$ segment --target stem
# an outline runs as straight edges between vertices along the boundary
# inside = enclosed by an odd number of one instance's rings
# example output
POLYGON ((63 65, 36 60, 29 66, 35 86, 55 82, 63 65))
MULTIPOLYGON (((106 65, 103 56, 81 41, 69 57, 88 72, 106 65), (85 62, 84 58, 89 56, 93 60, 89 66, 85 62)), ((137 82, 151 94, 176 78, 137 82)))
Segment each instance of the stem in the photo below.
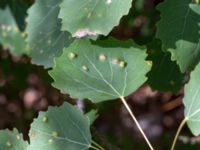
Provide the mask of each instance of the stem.
POLYGON ((133 120, 136 124, 136 125, 140 131, 144 138, 146 142, 151 150, 155 150, 154 149, 149 141, 147 137, 143 131, 140 125, 139 124, 139 123, 135 117, 133 113, 127 103, 125 99, 123 98, 125 97, 120 97, 120 98, 127 110, 131 116, 133 120))
POLYGON ((102 150, 98 148, 91 145, 90 144, 90 148, 96 150, 102 150))
POLYGON ((101 150, 105 150, 103 147, 96 142, 92 140, 92 144, 93 144, 101 150))
POLYGON ((187 122, 188 118, 185 118, 181 123, 179 126, 174 139, 171 147, 171 150, 174 150, 175 146, 176 143, 179 135, 182 129, 186 122, 187 122))

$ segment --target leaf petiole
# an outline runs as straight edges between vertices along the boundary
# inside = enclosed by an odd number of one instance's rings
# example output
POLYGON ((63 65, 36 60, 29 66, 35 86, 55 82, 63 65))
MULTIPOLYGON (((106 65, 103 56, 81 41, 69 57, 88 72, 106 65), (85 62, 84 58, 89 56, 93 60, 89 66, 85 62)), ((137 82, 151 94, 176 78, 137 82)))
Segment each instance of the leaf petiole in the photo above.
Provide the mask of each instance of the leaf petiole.
POLYGON ((96 142, 92 140, 92 144, 93 144, 99 148, 101 150, 105 150, 103 147, 96 142))
POLYGON ((186 122, 187 122, 188 118, 185 118, 181 123, 177 131, 174 139, 171 147, 171 150, 174 150, 178 137, 182 129, 186 122))
POLYGON ((155 150, 154 149, 147 137, 141 127, 139 123, 135 117, 133 113, 127 103, 125 99, 123 98, 125 97, 120 97, 120 98, 124 105, 127 110, 136 124, 136 125, 140 131, 144 138, 146 142, 151 150, 155 150))
POLYGON ((90 144, 90 148, 94 150, 100 150, 100 149, 91 145, 90 144))

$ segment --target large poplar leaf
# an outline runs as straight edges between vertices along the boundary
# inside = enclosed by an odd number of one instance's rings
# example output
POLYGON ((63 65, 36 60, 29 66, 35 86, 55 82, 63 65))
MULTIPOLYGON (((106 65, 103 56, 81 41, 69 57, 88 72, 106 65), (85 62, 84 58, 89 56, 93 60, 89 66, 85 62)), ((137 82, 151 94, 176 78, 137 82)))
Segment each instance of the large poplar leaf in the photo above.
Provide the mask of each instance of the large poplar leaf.
POLYGON ((135 45, 126 45, 126 47, 119 47, 131 42, 122 42, 118 41, 118 46, 116 46, 116 41, 113 45, 111 40, 104 42, 97 42, 93 43, 88 40, 76 40, 69 48, 65 48, 62 56, 56 59, 54 68, 50 72, 50 74, 54 80, 53 86, 59 89, 64 93, 68 93, 74 98, 86 98, 92 100, 93 102, 97 102, 114 99, 126 96, 130 94, 140 87, 146 80, 146 73, 150 70, 151 64, 145 61, 146 55, 146 51, 135 45), (111 45, 110 47, 107 45, 111 45), (73 57, 71 57, 73 53, 73 57), (101 46, 106 45, 103 47, 101 46))
POLYGON ((69 33, 60 31, 61 27, 61 21, 58 17, 59 9, 59 5, 62 0, 36 0, 35 4, 28 10, 28 17, 27 21, 28 23, 27 30, 28 36, 27 40, 31 47, 31 52, 32 62, 35 64, 42 65, 46 68, 52 67, 54 57, 60 56, 62 53, 63 48, 69 45, 72 41, 72 39, 69 33))
POLYGON ((190 80, 188 84, 185 87, 184 91, 184 95, 185 95, 183 100, 185 107, 185 116, 187 120, 188 125, 190 129, 194 135, 199 135, 200 133, 200 98, 200 62, 196 67, 194 71, 191 74, 190 80))
POLYGON ((178 66, 175 62, 171 61, 170 56, 170 54, 171 53, 162 51, 160 41, 155 41, 149 45, 149 48, 148 52, 149 54, 147 59, 151 61, 152 61, 153 65, 151 71, 147 74, 148 79, 147 83, 151 86, 152 89, 162 91, 171 91, 175 93, 176 93, 179 91, 183 84, 184 74, 182 73, 181 72, 178 66))
POLYGON ((17 129, 15 129, 12 131, 5 129, 7 130, 1 130, 0 133, 0 150, 26 150, 26 149, 28 145, 29 144, 25 141, 23 139, 22 135, 18 133, 20 132, 17 131, 17 129))
POLYGON ((24 35, 20 31, 14 18, 11 12, 9 7, 7 7, 3 10, 0 9, 0 45, 1 43, 6 50, 8 48, 13 55, 19 56, 23 54, 28 54, 29 52, 29 48, 26 42, 25 43, 24 35))
POLYGON ((27 150, 85 150, 89 148, 91 143, 91 139, 90 128, 89 119, 83 115, 81 111, 76 107, 68 103, 64 103, 62 106, 58 107, 49 107, 49 108, 47 112, 40 112, 38 118, 33 121, 35 122, 32 123, 29 135, 30 137, 30 145, 27 150))
POLYGON ((181 71, 183 72, 192 70, 199 61, 200 59, 200 5, 198 4, 194 4, 194 0, 166 0, 158 6, 159 11, 160 9, 161 15, 161 19, 157 25, 157 34, 156 36, 162 40, 163 48, 165 50, 167 50, 171 52, 172 56, 172 60, 175 60, 180 67, 181 71))
POLYGON ((100 34, 105 35, 106 35, 111 31, 114 26, 118 25, 120 18, 128 13, 132 3, 132 0, 79 0, 62 0, 64 1, 60 4, 61 8, 59 16, 62 20, 62 30, 67 31, 69 31, 73 36, 74 37, 80 38, 86 36, 96 36, 100 34))

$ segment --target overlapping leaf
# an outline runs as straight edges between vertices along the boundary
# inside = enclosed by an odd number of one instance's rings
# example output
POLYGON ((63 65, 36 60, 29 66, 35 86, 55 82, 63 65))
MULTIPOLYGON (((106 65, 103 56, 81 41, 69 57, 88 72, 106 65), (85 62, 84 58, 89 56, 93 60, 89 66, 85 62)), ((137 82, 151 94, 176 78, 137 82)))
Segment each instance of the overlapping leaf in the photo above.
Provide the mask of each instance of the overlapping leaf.
POLYGON ((89 149, 91 141, 90 128, 89 119, 83 115, 81 111, 76 107, 72 106, 71 104, 65 103, 62 106, 58 107, 50 107, 47 112, 40 112, 38 118, 34 120, 34 121, 31 126, 30 135, 29 133, 30 139, 30 145, 27 150, 79 150, 83 149, 85 150, 89 149))
POLYGON ((96 36, 100 34, 105 35, 107 35, 112 29, 115 26, 119 23, 121 17, 126 14, 128 13, 132 3, 132 0, 122 0, 124 1, 118 0, 87 0, 89 1, 81 0, 63 0, 63 1, 60 6, 61 6, 61 10, 59 16, 62 20, 63 25, 62 26, 62 30, 67 31, 69 31, 73 36, 74 37, 80 38, 86 36, 96 36))
POLYGON ((185 116, 187 120, 188 125, 190 129, 194 135, 199 135, 200 133, 200 127, 199 129, 200 123, 200 64, 198 64, 195 69, 191 74, 190 80, 188 84, 185 86, 184 95, 185 95, 183 100, 185 107, 185 116))
POLYGON ((172 59, 177 61, 178 65, 179 65, 182 72, 188 71, 192 70, 199 61, 200 59, 200 5, 198 4, 194 4, 194 1, 188 0, 166 0, 166 1, 159 5, 158 8, 160 10, 161 14, 161 19, 158 24, 157 26, 158 30, 157 33, 157 37, 161 39, 162 40, 163 48, 164 50, 168 50, 170 51, 172 55, 172 59))
POLYGON ((0 150, 26 150, 26 149, 28 145, 29 144, 25 141, 23 139, 22 135, 20 134, 19 133, 15 128, 13 131, 5 130, 1 130, 0 133, 0 150))
POLYGON ((24 54, 28 54, 29 52, 29 48, 24 38, 24 34, 21 33, 19 29, 13 16, 12 15, 9 7, 8 7, 4 10, 0 10, 0 45, 1 43, 6 50, 8 48, 12 54, 18 56, 24 54))
POLYGON ((68 93, 74 98, 87 98, 95 102, 114 99, 126 96, 133 92, 143 84, 146 80, 146 74, 150 69, 151 65, 145 61, 146 55, 144 50, 137 46, 127 45, 126 44, 131 42, 122 42, 118 41, 118 46, 116 46, 116 41, 113 45, 111 40, 104 42, 100 42, 99 46, 97 42, 93 43, 88 40, 76 40, 69 48, 65 48, 62 56, 56 59, 54 68, 50 72, 50 74, 54 80, 53 86, 59 89, 64 93, 68 93), (123 44, 127 47, 122 47, 123 44), (110 47, 107 45, 111 45, 110 47))
POLYGON ((60 31, 61 27, 61 21, 58 17, 59 9, 59 5, 62 0, 37 0, 35 3, 28 11, 29 16, 28 17, 28 24, 27 29, 28 35, 28 39, 27 39, 31 47, 31 52, 32 62, 39 65, 43 65, 46 68, 52 67, 54 57, 60 56, 62 53, 63 48, 67 46, 72 42, 72 38, 68 32, 62 32, 60 31))
POLYGON ((98 117, 97 110, 91 109, 93 110, 91 110, 84 115, 89 118, 90 124, 91 126, 93 123, 97 118, 98 117))

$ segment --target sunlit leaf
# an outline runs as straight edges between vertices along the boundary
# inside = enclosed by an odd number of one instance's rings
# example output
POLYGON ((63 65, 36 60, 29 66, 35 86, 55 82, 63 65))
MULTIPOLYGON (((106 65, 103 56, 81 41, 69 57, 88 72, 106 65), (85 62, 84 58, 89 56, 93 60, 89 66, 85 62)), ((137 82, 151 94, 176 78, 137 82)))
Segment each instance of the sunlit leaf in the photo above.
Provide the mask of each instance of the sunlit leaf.
POLYGON ((194 135, 199 135, 200 133, 200 98, 200 64, 198 64, 195 69, 191 74, 190 80, 188 84, 185 86, 184 93, 184 97, 183 101, 185 106, 185 116, 187 120, 188 125, 190 129, 194 135))
POLYGON ((74 98, 87 98, 95 102, 114 99, 126 96, 130 94, 140 87, 146 80, 146 73, 150 70, 151 64, 145 61, 146 55, 145 50, 135 45, 130 45, 130 42, 119 42, 117 47, 115 41, 112 45, 113 40, 109 40, 104 42, 93 42, 93 43, 88 40, 76 40, 69 48, 65 48, 63 55, 55 60, 55 65, 52 71, 50 71, 50 74, 54 80, 53 86, 59 89, 64 93, 68 93, 74 98), (107 46, 110 44, 112 46, 107 46))

